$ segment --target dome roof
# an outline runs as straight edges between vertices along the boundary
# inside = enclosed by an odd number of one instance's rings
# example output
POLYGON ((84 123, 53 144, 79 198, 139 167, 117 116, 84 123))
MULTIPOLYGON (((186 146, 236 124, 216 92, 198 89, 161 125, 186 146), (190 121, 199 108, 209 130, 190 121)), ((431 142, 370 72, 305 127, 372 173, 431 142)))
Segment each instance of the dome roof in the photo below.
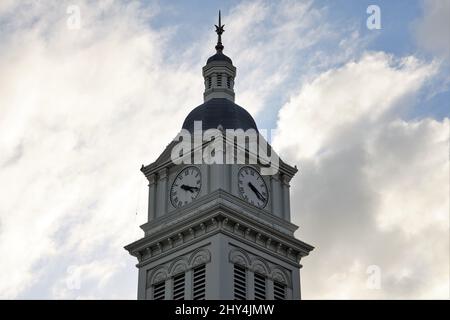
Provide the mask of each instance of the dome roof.
POLYGON ((194 109, 189 113, 184 122, 182 128, 188 130, 192 133, 194 130, 194 121, 202 121, 202 129, 205 130, 214 128, 216 129, 220 124, 225 129, 241 129, 245 130, 250 129, 258 130, 255 122, 251 115, 243 108, 228 99, 222 98, 214 98, 207 101, 194 109))
POLYGON ((208 57, 207 64, 214 61, 225 61, 230 63, 231 65, 232 63, 232 59, 222 53, 220 50, 219 52, 218 52, 209 58, 208 57))

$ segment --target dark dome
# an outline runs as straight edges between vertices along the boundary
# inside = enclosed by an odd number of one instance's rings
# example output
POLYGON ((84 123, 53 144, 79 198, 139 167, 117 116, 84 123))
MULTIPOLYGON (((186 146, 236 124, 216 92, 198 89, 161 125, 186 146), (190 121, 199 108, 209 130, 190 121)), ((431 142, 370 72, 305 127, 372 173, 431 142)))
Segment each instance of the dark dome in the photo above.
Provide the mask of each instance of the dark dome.
POLYGON ((214 98, 210 100, 192 110, 185 119, 182 128, 188 130, 192 133, 194 130, 194 121, 202 121, 202 129, 204 130, 216 128, 220 125, 225 129, 241 129, 245 130, 250 129, 258 130, 255 122, 251 115, 243 108, 228 99, 222 98, 214 98))
POLYGON ((231 64, 232 64, 232 60, 227 56, 225 55, 221 52, 218 52, 212 56, 207 60, 207 64, 213 61, 225 61, 230 63, 231 64))

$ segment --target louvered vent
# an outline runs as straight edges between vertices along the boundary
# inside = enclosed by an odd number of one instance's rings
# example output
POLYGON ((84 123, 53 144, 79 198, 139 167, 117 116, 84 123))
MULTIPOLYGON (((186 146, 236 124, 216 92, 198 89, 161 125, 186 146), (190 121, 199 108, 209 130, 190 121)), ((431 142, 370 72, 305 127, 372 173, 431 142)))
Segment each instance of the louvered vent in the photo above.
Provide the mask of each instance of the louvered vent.
POLYGON ((207 85, 208 89, 210 89, 212 85, 211 77, 209 77, 211 76, 207 77, 207 85))
POLYGON ((262 275, 258 273, 255 273, 254 276, 255 300, 265 300, 266 298, 266 278, 262 275))
POLYGON ((245 268, 242 267, 237 265, 234 265, 234 300, 245 300, 246 298, 246 286, 247 288, 246 281, 246 272, 245 268))
POLYGON ((153 286, 153 299, 156 300, 164 300, 165 298, 165 281, 163 281, 158 283, 153 286))
POLYGON ((205 300, 205 294, 206 274, 206 270, 205 265, 202 265, 195 268, 194 267, 193 274, 193 300, 205 300))
POLYGON ((176 275, 173 279, 173 300, 184 300, 185 284, 185 273, 180 273, 182 274, 176 275))
POLYGON ((231 89, 231 77, 227 77, 227 88, 231 89))
POLYGON ((286 298, 286 286, 283 284, 279 282, 275 281, 274 284, 274 299, 277 300, 285 300, 286 298))
POLYGON ((217 74, 217 86, 220 87, 222 86, 222 76, 221 74, 217 74))

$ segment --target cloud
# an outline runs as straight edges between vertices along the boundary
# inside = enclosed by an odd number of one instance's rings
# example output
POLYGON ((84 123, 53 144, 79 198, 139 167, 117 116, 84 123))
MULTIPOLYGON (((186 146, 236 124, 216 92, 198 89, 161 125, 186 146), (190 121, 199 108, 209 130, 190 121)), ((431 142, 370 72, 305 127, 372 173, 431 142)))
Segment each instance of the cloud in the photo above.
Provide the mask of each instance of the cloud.
MULTIPOLYGON (((143 236, 138 227, 146 218, 147 199, 145 179, 139 171, 140 164, 152 162, 175 135, 188 112, 202 101, 203 84, 200 67, 212 52, 215 36, 207 27, 185 52, 174 51, 172 46, 178 26, 172 23, 170 28, 156 27, 155 19, 165 8, 156 2, 120 1, 75 1, 80 8, 81 29, 69 29, 67 8, 73 1, 39 1, 1 1, 0 104, 0 186, 0 232, 0 298, 135 298, 137 279, 134 259, 121 247, 143 236)), ((282 157, 300 165, 300 172, 293 184, 293 209, 295 221, 302 227, 300 236, 318 247, 303 264, 304 297, 399 297, 408 293, 413 297, 441 296, 448 286, 448 280, 443 284, 449 242, 441 241, 449 221, 442 213, 449 203, 444 195, 449 186, 442 181, 449 172, 443 165, 449 120, 403 120, 401 116, 416 98, 416 93, 437 75, 440 67, 434 63, 425 63, 412 56, 400 59, 381 53, 368 53, 357 59, 368 39, 360 36, 351 21, 336 25, 326 7, 320 7, 313 1, 282 1, 277 6, 268 1, 240 2, 223 15, 227 30, 224 36, 225 51, 238 67, 237 102, 257 115, 278 112, 273 101, 290 99, 281 109, 276 144, 282 157), (383 277, 382 290, 369 294, 365 288, 367 264, 379 264, 383 277)))
POLYGON ((341 67, 324 72, 304 85, 279 111, 278 134, 274 141, 275 148, 292 163, 299 165, 299 172, 292 183, 292 206, 294 222, 300 225, 299 237, 312 243, 317 249, 305 259, 302 273, 304 298, 447 298, 449 279, 448 270, 449 246, 448 231, 449 189, 448 144, 449 118, 439 121, 428 118, 405 121, 402 116, 413 106, 419 91, 439 72, 435 64, 422 62, 413 57, 398 59, 381 52, 371 52, 341 67), (367 288, 368 268, 373 265, 381 269, 381 289, 375 290, 367 288))
POLYGON ((338 27, 330 21, 328 9, 318 5, 313 1, 294 1, 286 0, 281 2, 261 1, 248 1, 242 2, 233 7, 224 18, 226 31, 223 37, 225 48, 224 52, 232 57, 234 64, 238 66, 238 71, 236 87, 236 101, 247 108, 253 115, 267 111, 272 112, 277 110, 271 102, 279 96, 281 91, 285 96, 302 81, 318 71, 326 69, 346 61, 348 57, 359 51, 367 40, 354 31, 354 25, 348 21, 338 27), (327 46, 334 46, 340 48, 330 55, 327 46))
MULTIPOLYGON (((0 254, 4 257, 0 265, 0 296, 4 298, 25 297, 53 297, 51 288, 67 276, 67 267, 87 265, 93 260, 110 261, 103 267, 105 273, 118 272, 116 261, 126 261, 121 267, 130 270, 135 261, 121 247, 141 236, 135 214, 138 209, 140 223, 146 216, 145 180, 139 171, 140 165, 153 160, 176 133, 189 109, 198 103, 202 90, 202 81, 198 71, 188 64, 165 64, 166 43, 171 34, 163 30, 155 30, 148 27, 154 8, 141 6, 136 2, 78 2, 81 14, 81 29, 68 30, 66 8, 70 2, 24 2, 19 5, 11 3, 12 7, 2 7, 0 22, 9 31, 2 34, 3 49, 0 53, 0 124, 3 133, 0 137, 0 190, 3 195, 0 207, 0 254), (35 286, 46 287, 39 292, 33 292, 35 286), (11 18, 11 12, 20 15, 22 19, 11 18)), ((57 297, 73 298, 89 294, 84 290, 58 291, 57 297)), ((123 297, 135 297, 135 274, 129 273, 134 285, 131 291, 121 293, 123 297)), ((95 292, 100 297, 106 298, 118 293, 95 292)))
POLYGON ((415 24, 417 43, 423 48, 448 60, 450 57, 450 1, 443 1, 423 0, 423 16, 415 24))
MULTIPOLYGON (((0 254, 5 258, 0 265, 0 296, 4 298, 24 297, 28 298, 135 297, 136 278, 133 258, 120 248, 142 235, 137 226, 145 221, 146 201, 145 179, 138 170, 141 164, 151 162, 175 135, 188 112, 202 101, 203 83, 201 76, 202 57, 212 54, 215 35, 205 27, 205 38, 200 32, 199 37, 209 43, 195 42, 174 60, 171 44, 176 35, 177 25, 166 28, 156 28, 154 21, 164 9, 155 2, 104 1, 96 3, 89 1, 21 1, 2 1, 0 8, 1 41, 3 49, 0 53, 0 126, 6 134, 0 135, 0 193, 9 195, 0 202, 0 254), (120 284, 121 296, 116 290, 96 289, 94 284, 100 262, 105 264, 101 273, 112 274, 104 283, 120 284), (68 290, 66 280, 74 269, 81 270, 81 289, 68 290), (80 14, 80 29, 72 29, 68 23, 74 11, 67 12, 69 5, 78 6, 80 14)), ((322 22, 325 11, 308 2, 283 1, 278 7, 265 0, 237 4, 224 18, 227 32, 224 38, 225 49, 239 67, 237 83, 237 101, 255 113, 264 109, 272 96, 267 88, 273 88, 273 92, 289 83, 290 65, 294 65, 300 51, 307 50, 324 41, 341 42, 342 37, 322 22)), ((326 67, 342 58, 326 61, 323 52, 304 65, 326 67)), ((353 33, 351 39, 358 41, 353 33)))
MULTIPOLYGON (((280 139, 277 140, 279 147, 285 149, 290 153, 294 153, 298 157, 312 157, 319 152, 328 152, 332 148, 340 147, 340 144, 333 144, 336 140, 335 132, 347 127, 358 124, 360 120, 365 119, 365 126, 369 126, 387 113, 394 111, 393 106, 399 106, 403 99, 414 93, 426 80, 436 73, 436 67, 432 65, 424 65, 412 56, 399 60, 382 52, 366 53, 358 62, 350 62, 338 69, 332 69, 319 75, 312 81, 304 85, 300 93, 292 97, 288 103, 280 110, 278 127, 280 139), (294 132, 302 140, 301 144, 296 140, 281 138, 294 132), (298 106, 302 106, 300 118, 298 106)), ((347 138, 353 139, 350 133, 347 138)))

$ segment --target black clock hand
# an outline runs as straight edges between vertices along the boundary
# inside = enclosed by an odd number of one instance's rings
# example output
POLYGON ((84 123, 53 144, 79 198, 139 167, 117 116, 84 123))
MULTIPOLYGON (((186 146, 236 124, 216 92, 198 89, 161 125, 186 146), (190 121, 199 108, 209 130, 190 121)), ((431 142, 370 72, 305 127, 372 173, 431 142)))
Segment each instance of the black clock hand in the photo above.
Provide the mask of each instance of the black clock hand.
POLYGON ((254 185, 250 182, 249 181, 248 185, 253 192, 255 193, 258 198, 259 199, 265 202, 266 199, 264 198, 254 185))
POLYGON ((266 201, 266 198, 257 190, 256 189, 257 197, 264 202, 266 201))
POLYGON ((190 186, 184 185, 185 184, 181 185, 181 189, 185 190, 186 191, 191 191, 189 192, 193 193, 193 191, 190 186))
POLYGON ((196 190, 196 191, 200 189, 198 187, 194 187, 186 185, 182 184, 184 185, 181 185, 181 188, 186 191, 190 191, 191 193, 195 192, 192 190, 196 190))
POLYGON ((252 183, 249 182, 248 184, 249 186, 256 195, 258 198, 259 199, 263 201, 265 201, 265 199, 252 183))

